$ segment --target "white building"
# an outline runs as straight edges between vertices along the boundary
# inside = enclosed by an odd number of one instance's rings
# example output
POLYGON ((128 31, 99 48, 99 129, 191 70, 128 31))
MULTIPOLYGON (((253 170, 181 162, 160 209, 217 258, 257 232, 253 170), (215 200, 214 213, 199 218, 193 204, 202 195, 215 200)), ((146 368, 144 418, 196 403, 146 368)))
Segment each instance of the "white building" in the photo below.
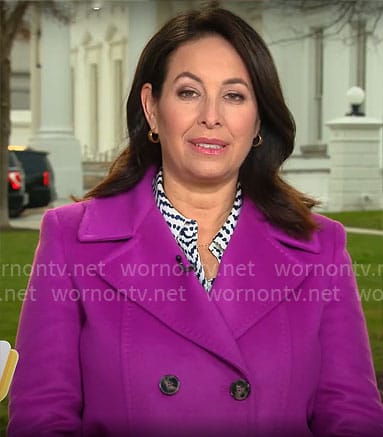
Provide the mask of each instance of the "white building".
MULTIPOLYGON (((74 6, 74 21, 67 27, 57 24, 51 25, 53 19, 45 16, 40 19, 33 15, 31 46, 31 99, 33 112, 31 132, 26 130, 27 116, 14 112, 14 120, 20 120, 13 131, 12 142, 29 142, 30 137, 36 138, 32 144, 48 144, 55 135, 58 146, 53 146, 53 154, 59 159, 58 166, 65 167, 65 160, 79 159, 75 148, 80 147, 83 160, 110 160, 126 142, 124 103, 128 93, 138 56, 146 41, 163 22, 181 10, 200 6, 200 1, 78 1, 74 6), (67 155, 58 155, 57 148, 61 148, 63 137, 67 138, 73 121, 74 134, 67 155), (57 58, 57 52, 66 47, 63 38, 70 44, 70 69, 62 67, 69 54, 57 58), (45 63, 50 66, 47 79, 43 79, 45 63), (48 61, 47 52, 56 57, 56 61, 48 61), (49 142, 40 140, 50 132, 49 142), (64 101, 64 111, 58 102, 64 101)), ((222 5, 242 16, 262 35, 269 46, 276 62, 285 96, 297 123, 297 134, 295 154, 284 166, 285 177, 301 190, 321 198, 325 208, 337 209, 330 200, 335 181, 330 182, 332 163, 327 147, 331 132, 325 123, 343 116, 348 109, 346 91, 355 84, 366 90, 366 100, 363 108, 368 116, 383 120, 383 20, 377 22, 374 14, 348 16, 342 20, 335 0, 332 8, 303 12, 291 7, 291 2, 280 0, 263 1, 221 1, 222 5)), ((380 141, 375 151, 373 178, 364 182, 378 185, 371 187, 372 196, 363 189, 364 200, 360 202, 352 201, 353 205, 342 204, 339 208, 382 208, 382 146, 380 141)))

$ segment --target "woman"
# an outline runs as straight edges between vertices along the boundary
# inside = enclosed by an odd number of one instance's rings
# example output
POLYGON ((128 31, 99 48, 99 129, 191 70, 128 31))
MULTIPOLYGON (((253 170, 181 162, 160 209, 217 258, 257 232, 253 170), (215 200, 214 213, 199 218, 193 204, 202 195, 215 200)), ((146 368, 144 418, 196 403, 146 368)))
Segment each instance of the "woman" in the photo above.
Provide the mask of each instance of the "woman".
POLYGON ((383 435, 383 412, 375 381, 365 324, 345 247, 345 234, 342 225, 309 212, 314 203, 283 182, 277 172, 294 147, 294 123, 284 102, 273 61, 260 36, 240 18, 223 9, 209 8, 173 18, 149 41, 140 58, 127 106, 130 146, 115 162, 108 177, 88 195, 86 201, 49 211, 44 218, 35 266, 22 312, 17 343, 20 359, 11 394, 9 436, 233 436, 352 436, 375 437, 383 435), (44 276, 38 267, 50 264, 57 267, 44 276))

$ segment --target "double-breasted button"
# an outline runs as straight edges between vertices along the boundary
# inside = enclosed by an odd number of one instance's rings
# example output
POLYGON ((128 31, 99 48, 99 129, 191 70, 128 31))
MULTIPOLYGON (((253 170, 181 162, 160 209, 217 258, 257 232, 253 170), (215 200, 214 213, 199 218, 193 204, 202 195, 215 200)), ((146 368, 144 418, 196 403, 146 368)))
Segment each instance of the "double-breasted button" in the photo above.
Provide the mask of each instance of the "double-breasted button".
POLYGON ((180 386, 180 382, 178 378, 176 376, 172 375, 166 375, 164 376, 163 376, 160 382, 159 387, 162 393, 170 396, 176 394, 178 391, 180 386))
POLYGON ((249 396, 250 392, 250 385, 246 380, 240 379, 233 382, 230 387, 230 393, 232 397, 236 400, 244 400, 249 396))

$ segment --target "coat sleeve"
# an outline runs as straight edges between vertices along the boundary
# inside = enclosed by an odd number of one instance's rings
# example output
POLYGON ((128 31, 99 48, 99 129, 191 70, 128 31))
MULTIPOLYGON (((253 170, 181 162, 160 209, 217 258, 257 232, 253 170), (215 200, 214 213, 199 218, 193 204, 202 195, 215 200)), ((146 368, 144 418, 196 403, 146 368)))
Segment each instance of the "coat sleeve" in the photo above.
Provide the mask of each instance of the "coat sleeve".
POLYGON ((62 228, 59 224, 56 212, 52 210, 46 213, 42 225, 39 245, 37 249, 26 296, 22 309, 15 348, 19 351, 20 357, 10 392, 10 420, 8 428, 8 437, 65 436, 76 436, 81 435, 82 394, 79 355, 79 342, 82 320, 80 303, 75 297, 69 271, 63 241, 62 228))
POLYGON ((364 316, 350 258, 345 247, 345 231, 339 223, 334 223, 335 233, 334 237, 335 247, 333 262, 338 274, 332 277, 332 288, 336 293, 336 298, 326 304, 321 321, 320 338, 322 362, 320 383, 317 391, 311 428, 316 437, 383 437, 383 408, 378 391, 364 316))

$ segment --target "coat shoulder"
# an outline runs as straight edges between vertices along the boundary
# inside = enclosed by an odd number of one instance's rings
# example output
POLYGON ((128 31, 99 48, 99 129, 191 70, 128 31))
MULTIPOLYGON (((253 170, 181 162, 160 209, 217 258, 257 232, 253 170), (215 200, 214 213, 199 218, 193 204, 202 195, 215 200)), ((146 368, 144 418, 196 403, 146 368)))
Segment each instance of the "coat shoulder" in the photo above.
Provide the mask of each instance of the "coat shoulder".
POLYGON ((319 239, 322 244, 329 242, 345 245, 346 241, 346 230, 343 224, 335 220, 322 215, 321 214, 313 213, 313 217, 318 225, 318 229, 314 233, 319 239))
POLYGON ((79 226, 84 215, 86 209, 91 200, 85 200, 61 206, 47 210, 44 215, 42 224, 43 226, 49 222, 54 223, 59 227, 66 230, 73 229, 77 230, 79 226))
POLYGON ((292 249, 319 254, 328 254, 333 251, 335 246, 337 247, 345 245, 346 237, 345 229, 342 224, 336 221, 319 214, 313 212, 313 218, 317 225, 317 229, 311 234, 310 238, 305 239, 294 237, 288 234, 282 229, 270 225, 270 232, 273 238, 277 239, 280 243, 292 249))

